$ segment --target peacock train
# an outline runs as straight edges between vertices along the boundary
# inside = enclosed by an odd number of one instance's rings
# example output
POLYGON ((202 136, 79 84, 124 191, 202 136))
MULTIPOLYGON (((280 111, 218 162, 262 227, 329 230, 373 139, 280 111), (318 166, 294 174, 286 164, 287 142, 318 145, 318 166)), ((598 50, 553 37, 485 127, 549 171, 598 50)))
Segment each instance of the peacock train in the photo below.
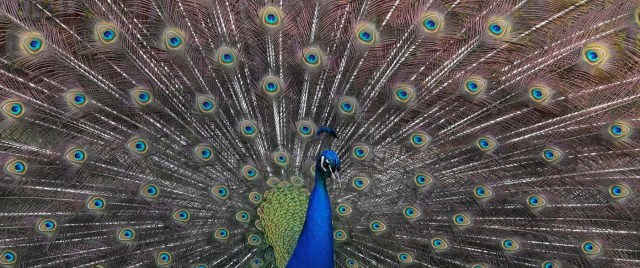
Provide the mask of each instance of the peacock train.
POLYGON ((0 267, 80 267, 85 268, 158 267, 211 268, 215 267, 284 268, 444 267, 499 268, 640 267, 640 0, 82 0, 1 0, 0 5, 0 168, 0 267))

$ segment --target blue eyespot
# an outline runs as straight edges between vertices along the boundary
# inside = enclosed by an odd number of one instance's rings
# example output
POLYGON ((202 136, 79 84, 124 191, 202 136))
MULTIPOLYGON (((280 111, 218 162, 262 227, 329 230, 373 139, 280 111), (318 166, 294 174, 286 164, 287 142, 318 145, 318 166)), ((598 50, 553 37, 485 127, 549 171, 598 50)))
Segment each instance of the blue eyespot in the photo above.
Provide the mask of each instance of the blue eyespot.
POLYGON ((274 83, 270 82, 271 83, 267 83, 266 86, 267 91, 272 92, 276 91, 277 87, 278 86, 274 83))
POLYGON ((22 105, 18 103, 15 103, 11 105, 11 113, 14 115, 18 115, 22 113, 22 105))
POLYGON ((74 159, 77 161, 82 161, 84 158, 84 153, 81 151, 76 151, 74 154, 74 159))
POLYGON ((146 143, 143 141, 137 141, 135 144, 135 146, 136 150, 141 151, 143 151, 146 147, 146 143))
POLYGON ((348 111, 347 112, 352 110, 353 108, 351 104, 346 102, 343 102, 341 106, 341 107, 344 111, 348 111))
POLYGON ((582 252, 588 255, 595 255, 599 254, 602 250, 602 249, 598 243, 591 241, 585 241, 584 243, 583 241, 581 248, 582 252))
POLYGON ((277 23, 278 20, 276 16, 272 14, 270 14, 266 16, 266 19, 268 23, 273 24, 277 23))
POLYGON ((513 241, 511 240, 506 240, 503 242, 503 246, 507 248, 511 248, 513 245, 513 241))
POLYGON ((201 103, 201 106, 203 110, 208 111, 212 109, 213 107, 213 103, 210 101, 206 100, 201 103))
POLYGON ((172 36, 174 37, 169 38, 169 45, 174 48, 180 46, 180 45, 182 42, 181 38, 177 36, 172 36))
POLYGON ((17 162, 14 164, 14 168, 16 172, 21 172, 25 170, 25 165, 21 162, 17 162))
POLYGON ((74 97, 74 103, 80 105, 81 105, 85 103, 86 97, 83 95, 79 93, 74 97))
POLYGON ((308 54, 306 58, 309 63, 316 63, 317 61, 317 56, 312 54, 308 54))
POLYGON ((13 251, 9 250, 5 250, 4 252, 3 250, 0 256, 0 265, 9 265, 12 267, 15 262, 16 264, 17 258, 16 254, 13 251))
POLYGON ((219 228, 213 233, 215 238, 221 240, 226 240, 229 236, 229 231, 225 228, 219 228))
POLYGON ((485 191, 483 187, 477 187, 475 193, 476 191, 476 195, 480 196, 484 196, 485 195, 485 191))
POLYGON ((102 35, 102 36, 104 40, 109 41, 114 39, 115 35, 114 31, 110 30, 105 30, 102 35))
POLYGON ((103 210, 106 206, 106 202, 104 198, 98 197, 91 197, 87 202, 86 207, 90 210, 95 211, 99 211, 103 210))
POLYGON ((536 88, 534 88, 531 93, 533 97, 533 98, 538 99, 538 100, 543 98, 544 97, 543 93, 540 89, 536 88))
POLYGON ((599 58, 599 56, 596 51, 595 51, 591 49, 589 50, 587 50, 586 55, 587 59, 592 62, 597 62, 599 58))
POLYGON ((361 31, 359 37, 360 35, 360 38, 364 41, 371 41, 372 37, 371 33, 365 31, 361 31))
POLYGON ((470 82, 467 82, 467 86, 468 90, 473 91, 477 91, 479 87, 476 82, 472 81, 468 81, 470 82))
POLYGON ((495 34, 498 35, 502 33, 503 31, 502 27, 499 25, 494 23, 490 25, 490 31, 495 34))
POLYGON ((181 223, 185 223, 190 220, 190 214, 187 210, 183 209, 177 209, 173 214, 173 219, 181 223))
POLYGON ((435 30, 437 27, 437 25, 435 21, 431 19, 428 19, 424 21, 424 25, 427 29, 431 30, 435 30))
POLYGON ((229 53, 226 53, 222 55, 222 59, 225 63, 229 63, 233 62, 234 58, 234 56, 233 55, 229 53))
POLYGON ((36 51, 40 49, 42 45, 42 41, 38 38, 33 38, 29 43, 29 48, 34 51, 36 51))
POLYGON ((407 99, 409 96, 409 94, 404 90, 401 89, 396 92, 396 93, 399 98, 403 100, 407 99))
POLYGON ((378 234, 386 230, 386 225, 381 221, 374 221, 370 223, 370 229, 374 234, 378 234))

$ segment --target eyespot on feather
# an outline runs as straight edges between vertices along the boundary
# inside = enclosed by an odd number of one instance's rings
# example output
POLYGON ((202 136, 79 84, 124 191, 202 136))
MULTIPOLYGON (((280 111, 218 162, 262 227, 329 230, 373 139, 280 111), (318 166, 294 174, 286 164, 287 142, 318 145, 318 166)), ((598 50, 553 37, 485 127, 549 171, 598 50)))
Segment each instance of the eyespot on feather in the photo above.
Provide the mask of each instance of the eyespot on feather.
POLYGON ((580 246, 581 252, 586 255, 589 256, 594 256, 598 255, 602 253, 602 248, 599 243, 596 242, 591 240, 588 240, 583 242, 580 246))
POLYGON ((277 77, 272 75, 267 75, 262 79, 261 84, 261 92, 265 95, 269 97, 274 98, 278 97, 282 92, 283 88, 282 90, 283 85, 281 80, 277 77))
POLYGON ((15 100, 7 100, 2 103, 2 111, 5 116, 9 119, 17 119, 23 117, 26 112, 26 110, 25 106, 22 102, 15 100))
POLYGON ((370 146, 362 143, 356 143, 352 148, 351 152, 351 156, 356 160, 363 161, 368 160, 370 159, 372 154, 372 150, 370 146))
POLYGON ((466 213, 455 213, 451 218, 453 222, 454 225, 460 227, 465 227, 471 225, 471 221, 469 217, 466 213))
POLYGON ((260 173, 254 166, 250 165, 244 165, 241 169, 242 176, 246 179, 250 181, 254 180, 260 176, 260 173))
POLYGON ((355 176, 352 181, 352 185, 356 190, 361 191, 362 191, 368 188, 370 184, 370 180, 366 177, 362 176, 355 176))
POLYGON ((426 33, 432 34, 440 32, 444 26, 444 20, 442 15, 438 13, 433 12, 429 12, 422 15, 420 21, 421 26, 422 30, 426 33))
POLYGON ((444 238, 440 237, 435 237, 430 240, 430 244, 433 249, 437 251, 440 251, 445 250, 448 248, 448 244, 446 240, 444 238))
POLYGON ((200 144, 200 145, 195 146, 192 151, 194 156, 199 160, 203 162, 205 162, 209 161, 214 158, 214 152, 212 148, 208 145, 204 144, 200 144))
POLYGON ((10 160, 6 162, 5 166, 5 170, 8 174, 17 175, 23 175, 27 172, 28 168, 28 167, 27 163, 22 160, 16 159, 12 160, 10 160))
POLYGON ((18 257, 16 253, 14 251, 10 250, 3 250, 0 254, 0 265, 10 265, 12 266, 17 263, 18 259, 18 257))
POLYGON ((499 19, 493 19, 488 22, 486 28, 487 26, 487 31, 491 37, 497 38, 501 38, 506 37, 510 29, 509 24, 506 20, 497 18, 499 19))
POLYGON ((90 211, 97 212, 101 212, 105 210, 107 206, 107 202, 105 198, 97 196, 93 196, 86 200, 85 207, 90 211))
POLYGON ((370 46, 376 43, 378 39, 378 32, 374 25, 368 22, 361 22, 355 29, 354 34, 357 41, 362 45, 366 46, 370 46))
POLYGON ((316 133, 318 128, 313 122, 306 120, 300 120, 295 124, 296 130, 296 135, 300 138, 304 140, 307 140, 316 137, 316 133))
POLYGON ((228 230, 229 229, 223 228, 218 228, 213 234, 214 238, 218 239, 219 240, 226 240, 228 239, 230 234, 228 230))
POLYGON ((117 234, 117 241, 124 243, 129 243, 135 240, 136 236, 136 232, 132 228, 126 227, 118 229, 117 234))
POLYGON ((104 45, 109 45, 117 42, 120 36, 120 32, 118 28, 111 22, 102 21, 95 24, 94 30, 94 35, 97 41, 104 45))
POLYGON ((142 155, 147 153, 149 149, 149 145, 147 141, 147 140, 140 138, 132 138, 127 144, 127 148, 132 152, 137 154, 142 155))
POLYGON ((167 267, 173 264, 173 256, 169 251, 163 250, 156 253, 155 261, 157 266, 163 267, 167 267))
POLYGON ((24 57, 25 56, 34 56, 44 51, 47 47, 47 43, 44 38, 42 34, 38 32, 25 32, 19 34, 20 44, 20 49, 24 57))
POLYGON ((79 148, 74 148, 70 150, 65 154, 65 159, 74 164, 82 164, 86 161, 88 156, 86 152, 83 149, 79 148))
POLYGON ((404 108, 408 107, 412 105, 416 97, 417 91, 415 87, 411 85, 403 83, 395 85, 391 88, 391 103, 395 106, 400 108, 404 108))
POLYGON ((374 235, 378 235, 384 233, 387 229, 386 225, 382 221, 378 220, 375 220, 369 223, 369 229, 374 235))
POLYGON ((398 253, 397 256, 398 261, 402 264, 410 264, 414 262, 414 258, 413 257, 410 253, 402 252, 400 253, 398 253))
POLYGON ((40 233, 46 235, 51 235, 55 233, 59 228, 58 222, 54 219, 50 218, 42 218, 37 222, 36 226, 36 230, 40 233))
POLYGON ((189 222, 191 218, 191 216, 190 212, 185 209, 176 209, 172 214, 172 216, 173 220, 179 223, 184 223, 182 224, 189 222))
POLYGON ((501 246, 503 250, 510 252, 516 251, 520 248, 520 244, 514 239, 508 238, 507 239, 503 239, 501 242, 501 246))
POLYGON ((153 184, 150 183, 142 186, 139 191, 140 195, 141 195, 145 198, 149 199, 153 199, 157 198, 160 194, 160 190, 157 185, 153 184))
POLYGON ((315 46, 311 46, 303 49, 302 54, 302 61, 305 67, 309 69, 316 69, 322 67, 324 64, 324 55, 321 49, 315 46))
POLYGON ((590 66, 596 67, 600 67, 607 63, 610 57, 610 51, 608 47, 602 44, 598 43, 591 43, 582 47, 581 51, 581 55, 584 62, 585 62, 590 66))
POLYGON ((279 167, 285 169, 287 168, 290 162, 290 155, 287 153, 283 151, 277 151, 273 153, 272 154, 272 162, 279 167))
POLYGON ((276 29, 282 27, 282 21, 284 17, 282 11, 279 7, 271 5, 267 5, 260 10, 259 13, 261 20, 263 26, 269 29, 276 29))
POLYGON ((180 29, 174 28, 166 28, 163 34, 163 41, 165 49, 169 51, 175 51, 182 50, 184 47, 185 41, 185 37, 184 33, 180 29))
POLYGON ((85 107, 88 104, 89 100, 88 96, 82 91, 77 89, 73 90, 71 90, 66 93, 65 94, 65 100, 69 107, 75 108, 77 109, 85 107))
POLYGON ((483 94, 486 89, 488 83, 484 78, 477 76, 472 76, 463 81, 463 86, 464 92, 468 93, 465 95, 472 97, 477 97, 483 94))
POLYGON ((150 90, 146 88, 140 87, 136 87, 130 91, 131 96, 135 104, 139 106, 139 107, 143 107, 152 104, 154 101, 154 97, 150 90))
POLYGON ((222 46, 217 49, 215 54, 218 64, 219 64, 225 67, 234 67, 237 65, 238 61, 238 55, 239 57, 238 51, 234 48, 226 46, 222 46))
POLYGON ((229 195, 229 191, 226 185, 218 185, 213 187, 212 186, 211 192, 215 197, 223 200, 227 199, 229 195))
POLYGON ((198 111, 204 114, 212 114, 216 113, 219 107, 218 104, 217 100, 214 96, 210 95, 199 95, 197 96, 196 97, 196 102, 195 104, 198 111))

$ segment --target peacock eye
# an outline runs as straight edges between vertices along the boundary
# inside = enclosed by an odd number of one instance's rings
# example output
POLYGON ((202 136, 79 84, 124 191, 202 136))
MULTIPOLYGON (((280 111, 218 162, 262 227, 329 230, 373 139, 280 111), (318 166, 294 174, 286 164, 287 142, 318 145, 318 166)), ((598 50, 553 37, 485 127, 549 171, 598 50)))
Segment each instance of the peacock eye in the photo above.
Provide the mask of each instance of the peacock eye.
POLYGON ((625 197, 629 195, 630 194, 630 190, 625 186, 621 184, 613 184, 615 185, 611 185, 608 190, 610 196, 615 199, 620 199, 625 197))
POLYGON ((421 216, 421 212, 416 207, 412 206, 408 206, 403 209, 403 214, 405 217, 406 218, 410 220, 415 219, 421 216))
POLYGON ((540 208, 546 205, 546 199, 539 195, 529 195, 531 196, 527 197, 527 204, 532 208, 540 208))
POLYGON ((225 228, 218 228, 214 233, 214 237, 217 239, 222 240, 226 240, 229 236, 229 231, 225 228))
POLYGON ((44 49, 45 43, 43 39, 40 34, 36 33, 31 33, 25 35, 22 40, 22 44, 25 49, 31 54, 37 54, 43 50, 44 49))
POLYGON ((372 221, 369 226, 370 230, 375 234, 379 234, 385 231, 386 229, 386 225, 381 221, 372 221))
POLYGON ((476 144, 477 148, 484 152, 490 153, 494 148, 495 149, 498 144, 496 140, 491 137, 487 136, 482 136, 476 140, 476 144))
POLYGON ((419 187, 422 188, 427 186, 431 184, 432 182, 432 178, 429 174, 423 173, 416 173, 418 174, 414 175, 414 182, 418 188, 419 187))
POLYGON ((260 258, 255 258, 250 261, 251 267, 252 268, 259 268, 263 266, 264 265, 264 261, 260 258))
POLYGON ((343 230, 337 229, 339 230, 334 231, 334 239, 338 241, 342 241, 347 240, 348 237, 346 232, 343 230))
POLYGON ((345 204, 339 204, 336 209, 337 213, 341 216, 347 216, 352 213, 352 209, 349 205, 345 204))
POLYGON ((66 157, 66 159, 73 163, 80 164, 84 163, 87 157, 86 153, 84 150, 80 149, 73 149, 69 151, 68 151, 65 157, 66 157))
POLYGON ((179 209, 175 211, 174 212, 172 218, 176 221, 181 223, 185 223, 189 221, 190 219, 190 214, 187 210, 183 209, 179 209))
POLYGON ((596 44, 588 44, 582 48, 582 52, 583 60, 589 64, 590 65, 595 66, 599 65, 605 61, 608 57, 608 53, 607 50, 608 49, 603 46, 596 44))
POLYGON ((371 150, 369 146, 365 145, 357 145, 353 147, 352 152, 352 156, 358 160, 362 161, 367 159, 369 157, 370 151, 371 150))
POLYGON ((463 213, 458 213, 454 215, 453 215, 452 219, 454 224, 457 226, 467 226, 471 224, 470 218, 465 214, 463 213))
POLYGON ((313 122, 306 120, 301 120, 296 123, 297 134, 300 138, 305 140, 316 136, 317 127, 313 122))
POLYGON ((171 50, 176 50, 182 48, 182 47, 184 43, 184 34, 179 30, 175 28, 171 29, 169 29, 165 30, 164 36, 165 44, 166 49, 171 50))
POLYGON ((138 139, 133 139, 130 141, 129 142, 127 147, 133 152, 139 154, 144 154, 149 150, 147 141, 143 139, 137 138, 138 139))
POLYGON ((71 105, 71 107, 81 108, 85 106, 88 102, 88 99, 85 93, 82 92, 77 90, 73 90, 66 93, 65 98, 66 102, 71 105))
POLYGON ((343 97, 338 100, 339 111, 338 109, 340 115, 347 116, 353 116, 355 113, 359 104, 358 103, 355 98, 346 96, 343 97))
POLYGON ((411 135, 410 133, 409 141, 412 146, 417 149, 421 150, 425 149, 427 145, 431 142, 432 138, 426 133, 422 131, 414 131, 411 135))
POLYGON ((213 157, 213 152, 212 148, 206 145, 199 145, 195 147, 194 146, 193 152, 196 157, 200 160, 205 162, 211 160, 213 157))
POLYGON ((0 253, 0 265, 11 265, 11 266, 17 262, 17 257, 16 253, 10 250, 5 250, 0 253))
POLYGON ((104 198, 100 197, 90 197, 86 203, 86 208, 92 211, 101 211, 105 209, 106 205, 106 201, 104 198))
POLYGON ((495 20, 488 23, 488 30, 490 34, 491 35, 495 37, 499 38, 505 35, 506 32, 508 27, 508 23, 506 21, 502 20, 495 20))
POLYGON ((280 80, 276 77, 272 75, 266 75, 262 80, 262 92, 266 95, 273 98, 274 97, 278 96, 282 91, 282 84, 280 80))
POLYGON ((250 165, 246 165, 242 167, 242 174, 246 180, 251 180, 255 179, 258 175, 259 174, 257 169, 254 167, 250 165))
POLYGON ((27 171, 28 166, 27 166, 26 162, 25 162, 21 160, 12 160, 14 161, 10 161, 5 164, 5 171, 11 174, 18 175, 22 175, 26 173, 27 171))
POLYGON ((103 44, 110 44, 116 41, 118 37, 119 33, 119 32, 114 25, 108 22, 99 22, 101 23, 96 24, 94 32, 95 34, 98 38, 103 44))
POLYGON ((257 235, 256 234, 252 234, 247 237, 247 243, 252 246, 256 246, 260 244, 262 242, 261 238, 257 235))
POLYGON ((475 186, 473 190, 474 195, 477 199, 484 200, 489 198, 493 196, 493 193, 491 189, 487 187, 483 186, 475 186))
POLYGON ((196 104, 199 111, 206 114, 210 114, 216 112, 218 107, 217 101, 216 100, 213 96, 207 95, 201 95, 196 97, 196 104))
POLYGON ((397 256, 398 259, 401 263, 408 264, 413 262, 413 258, 411 254, 407 253, 399 253, 397 256))
POLYGON ((156 264, 159 266, 165 266, 170 265, 173 261, 173 259, 172 254, 167 251, 160 251, 162 252, 158 252, 156 256, 156 264))
POLYGON ((504 250, 510 251, 514 251, 519 249, 519 243, 512 239, 504 239, 503 241, 502 239, 501 245, 504 250))
POLYGON ((153 102, 153 96, 151 92, 147 89, 143 88, 137 88, 132 90, 131 91, 131 95, 134 100, 138 105, 143 106, 149 105, 149 104, 153 102))
POLYGON ((347 267, 350 268, 358 268, 360 267, 358 262, 356 260, 349 258, 345 261, 347 267))
POLYGON ((257 123, 252 120, 243 120, 239 123, 238 128, 240 129, 240 133, 245 140, 253 141, 259 132, 258 128, 257 123))
POLYGON ((262 21, 264 25, 268 27, 273 28, 280 26, 281 24, 282 17, 281 12, 277 7, 272 6, 268 6, 264 8, 263 8, 261 13, 262 15, 262 21))
POLYGON ((249 214, 245 211, 240 211, 238 212, 237 212, 235 217, 239 222, 246 223, 250 221, 251 219, 249 214))
POLYGON ((608 130, 609 134, 614 138, 619 139, 626 138, 631 131, 631 127, 627 124, 624 122, 619 121, 613 123, 608 126, 608 130))
POLYGON ((25 107, 23 103, 19 101, 7 101, 2 105, 2 109, 3 113, 11 118, 19 118, 23 116, 25 112, 25 107))
POLYGON ((282 168, 286 168, 289 164, 290 157, 288 153, 283 151, 278 151, 272 154, 272 159, 274 163, 278 166, 282 168))
POLYGON ((355 177, 352 182, 353 187, 357 190, 360 191, 366 189, 370 182, 368 178, 364 177, 355 177))
POLYGON ((303 62, 312 67, 319 66, 322 62, 322 55, 319 49, 315 47, 308 47, 310 48, 306 48, 303 52, 303 62))
POLYGON ((135 232, 133 229, 129 228, 123 228, 119 230, 118 233, 117 239, 122 242, 126 242, 131 241, 135 239, 135 232))
POLYGON ((227 187, 223 185, 218 185, 220 186, 216 186, 211 189, 212 194, 216 197, 224 200, 225 199, 227 198, 229 194, 228 189, 227 187))
POLYGON ((439 15, 434 14, 430 14, 423 17, 421 21, 422 21, 422 25, 424 30, 429 33, 435 33, 439 31, 441 27, 443 20, 439 15))
POLYGON ((448 248, 448 246, 447 242, 443 238, 437 237, 432 239, 431 240, 431 245, 434 249, 439 250, 443 250, 448 248))
POLYGON ((548 99, 550 95, 551 91, 548 89, 544 87, 540 86, 532 87, 529 91, 529 96, 533 101, 537 103, 541 103, 548 99))
POLYGON ((37 226, 37 230, 41 233, 46 234, 50 234, 56 231, 58 227, 58 226, 57 222, 53 219, 43 219, 38 222, 37 226))
POLYGON ((373 25, 369 23, 361 23, 360 25, 356 27, 355 36, 356 34, 356 40, 358 40, 361 44, 366 45, 370 45, 374 44, 377 40, 377 35, 378 35, 377 31, 373 25))
POLYGON ((152 184, 148 184, 143 186, 140 188, 140 193, 143 197, 150 198, 154 198, 158 197, 160 192, 158 187, 156 185, 152 184))
POLYGON ((543 263, 542 261, 541 268, 559 268, 559 266, 556 262, 552 261, 544 261, 543 263))
POLYGON ((602 250, 599 244, 593 241, 586 241, 582 243, 581 248, 581 249, 584 254, 591 255, 596 255, 600 254, 602 250))
POLYGON ((464 83, 466 92, 470 94, 471 96, 475 96, 478 95, 484 91, 486 87, 486 82, 484 79, 477 77, 471 77, 464 81, 464 83))
POLYGON ((545 148, 542 153, 543 159, 548 162, 551 163, 553 163, 558 161, 563 157, 563 153, 558 149, 549 147, 550 148, 545 148))

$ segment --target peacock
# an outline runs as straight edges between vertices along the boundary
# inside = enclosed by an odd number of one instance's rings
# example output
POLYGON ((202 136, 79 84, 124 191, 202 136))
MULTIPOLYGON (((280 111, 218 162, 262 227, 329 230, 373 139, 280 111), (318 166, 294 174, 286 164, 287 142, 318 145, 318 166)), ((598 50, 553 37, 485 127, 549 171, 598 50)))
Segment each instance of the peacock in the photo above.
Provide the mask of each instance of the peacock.
POLYGON ((640 0, 47 0, 1 0, 0 5, 0 181, 0 267, 180 267, 197 268, 230 267, 324 268, 341 267, 543 267, 640 267, 640 0))

